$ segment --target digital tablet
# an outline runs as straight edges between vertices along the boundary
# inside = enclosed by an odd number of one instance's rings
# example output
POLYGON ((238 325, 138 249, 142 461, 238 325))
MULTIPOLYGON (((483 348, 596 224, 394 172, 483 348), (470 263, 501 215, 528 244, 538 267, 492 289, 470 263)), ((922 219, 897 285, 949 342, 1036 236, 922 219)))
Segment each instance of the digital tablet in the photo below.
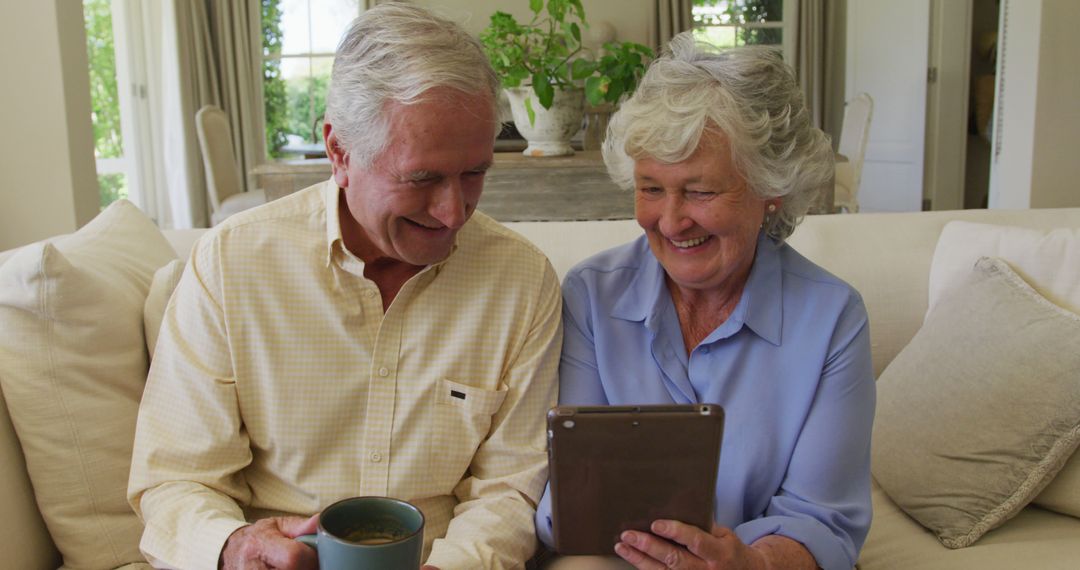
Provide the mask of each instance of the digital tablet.
POLYGON ((710 404, 683 405, 556 407, 547 414, 553 531, 556 551, 563 555, 612 554, 621 532, 630 529, 648 531, 652 521, 659 519, 679 520, 709 531, 713 521, 716 483, 724 419, 723 408, 710 404))

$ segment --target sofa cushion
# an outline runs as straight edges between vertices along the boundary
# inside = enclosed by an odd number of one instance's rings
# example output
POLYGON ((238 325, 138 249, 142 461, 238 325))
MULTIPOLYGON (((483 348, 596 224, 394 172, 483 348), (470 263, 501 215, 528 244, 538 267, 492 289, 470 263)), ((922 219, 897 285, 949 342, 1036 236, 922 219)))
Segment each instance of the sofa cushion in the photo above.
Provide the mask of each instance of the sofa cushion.
POLYGON ((942 543, 953 549, 968 546, 1018 512, 1049 483, 1080 443, 1080 351, 1076 351, 1076 339, 1080 337, 1080 317, 1043 299, 1000 259, 981 258, 965 282, 939 300, 914 338, 887 368, 878 381, 878 405, 872 452, 872 471, 884 490, 904 511, 937 534, 942 543))
POLYGON ((896 569, 911 570, 1012 570, 1020 568, 1057 569, 1072 568, 1076 560, 1080 560, 1080 519, 1031 506, 1024 509, 1006 524, 987 533, 974 545, 961 549, 950 549, 943 547, 933 534, 907 515, 889 498, 875 481, 872 488, 874 518, 866 541, 861 551, 858 568, 862 570, 896 569))
MULTIPOLYGON (((956 288, 976 261, 982 256, 1003 258, 1029 284, 1045 298, 1075 313, 1080 314, 1080 228, 1035 229, 958 221, 952 221, 944 227, 933 256, 929 279, 928 304, 932 308, 943 295, 956 288)), ((1037 505, 1080 518, 1080 453, 1075 453, 1055 478, 1034 500, 1037 505)))
POLYGON ((127 201, 114 203, 79 231, 49 243, 36 243, 18 250, 0 269, 0 382, 22 448, 39 508, 67 567, 112 568, 143 560, 138 548, 142 525, 125 499, 136 415, 148 367, 143 331, 143 307, 154 271, 176 255, 149 218, 127 201))
POLYGON ((167 304, 181 277, 184 267, 184 263, 177 259, 172 261, 160 268, 154 273, 151 285, 144 305, 143 318, 145 339, 149 357, 153 357, 159 330, 162 322, 167 304))

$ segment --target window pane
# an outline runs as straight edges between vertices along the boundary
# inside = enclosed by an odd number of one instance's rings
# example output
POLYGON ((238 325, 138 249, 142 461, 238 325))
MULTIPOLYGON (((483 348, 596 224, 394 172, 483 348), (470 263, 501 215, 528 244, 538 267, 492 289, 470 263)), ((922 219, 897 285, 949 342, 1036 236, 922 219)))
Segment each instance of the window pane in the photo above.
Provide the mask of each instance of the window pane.
POLYGON ((311 53, 334 53, 338 43, 349 25, 360 12, 360 0, 311 0, 312 9, 311 14, 312 20, 311 53))
POLYGON ((281 53, 286 55, 291 54, 306 54, 311 52, 309 10, 308 0, 279 0, 278 3, 281 16, 280 21, 280 27, 282 36, 281 43, 281 53))
POLYGON ((333 58, 328 56, 307 58, 285 58, 281 63, 286 93, 286 119, 284 131, 288 144, 322 143, 322 119, 325 112, 326 93, 328 88, 333 58))
POLYGON ((694 28, 694 33, 695 39, 705 42, 717 47, 732 47, 740 44, 736 44, 736 28, 728 26, 709 26, 705 27, 694 28))
POLYGON ((116 200, 128 197, 127 179, 124 174, 107 174, 98 176, 99 188, 99 205, 103 209, 116 200))
POLYGON ((694 0, 692 11, 695 25, 712 25, 734 23, 761 22, 779 22, 783 20, 783 0, 694 0))
POLYGON ((92 110, 91 110, 95 145, 95 158, 117 158, 123 156, 119 101, 117 89, 115 54, 110 0, 85 0, 83 5, 86 30, 92 110))
POLYGON ((783 30, 779 28, 758 28, 754 29, 740 28, 738 34, 738 39, 739 45, 775 45, 780 46, 782 43, 783 30))

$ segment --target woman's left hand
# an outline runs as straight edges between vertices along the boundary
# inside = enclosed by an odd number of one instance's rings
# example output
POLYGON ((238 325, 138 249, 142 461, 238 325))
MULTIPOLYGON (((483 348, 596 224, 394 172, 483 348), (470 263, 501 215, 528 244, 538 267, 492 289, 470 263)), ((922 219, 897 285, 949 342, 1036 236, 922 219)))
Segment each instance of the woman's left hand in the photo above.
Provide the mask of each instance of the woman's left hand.
POLYGON ((694 526, 671 520, 657 520, 650 525, 653 534, 628 530, 621 535, 621 541, 615 547, 616 553, 639 570, 676 569, 695 569, 760 570, 766 568, 766 561, 761 553, 742 542, 731 529, 714 525, 708 533, 694 526))

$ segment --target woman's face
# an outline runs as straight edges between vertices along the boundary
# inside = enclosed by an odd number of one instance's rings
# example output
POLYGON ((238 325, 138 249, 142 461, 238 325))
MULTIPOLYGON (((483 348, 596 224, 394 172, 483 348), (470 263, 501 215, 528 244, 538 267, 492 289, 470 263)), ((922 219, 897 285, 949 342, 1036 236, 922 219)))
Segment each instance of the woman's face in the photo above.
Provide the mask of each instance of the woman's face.
POLYGON ((652 250, 671 280, 681 288, 697 290, 726 289, 741 284, 747 277, 754 258, 757 236, 769 203, 779 207, 780 199, 763 200, 751 192, 745 180, 734 168, 727 139, 724 135, 706 133, 694 153, 684 162, 667 164, 648 157, 635 162, 635 212, 637 221, 645 231, 652 250))

